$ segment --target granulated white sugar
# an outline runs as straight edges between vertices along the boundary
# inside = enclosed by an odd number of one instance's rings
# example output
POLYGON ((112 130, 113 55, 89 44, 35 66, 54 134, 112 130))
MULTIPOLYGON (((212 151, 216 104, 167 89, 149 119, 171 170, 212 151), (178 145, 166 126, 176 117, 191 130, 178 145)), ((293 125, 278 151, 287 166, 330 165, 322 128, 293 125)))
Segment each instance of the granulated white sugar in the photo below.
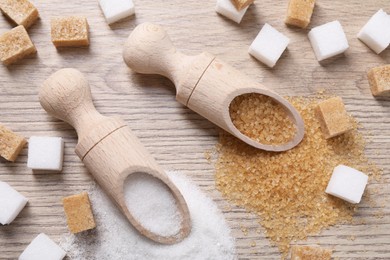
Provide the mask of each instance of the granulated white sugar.
POLYGON ((179 233, 182 221, 182 217, 176 204, 175 199, 168 187, 160 180, 146 173, 134 173, 127 177, 124 186, 125 199, 128 210, 141 225, 153 233, 163 236, 171 236, 179 233))
POLYGON ((96 229, 75 235, 67 234, 62 237, 61 247, 66 251, 70 259, 96 259, 103 260, 124 259, 128 260, 143 259, 173 260, 190 259, 201 260, 205 259, 220 260, 236 259, 234 241, 230 233, 230 229, 221 213, 214 202, 198 189, 199 188, 180 173, 168 172, 169 177, 182 193, 187 202, 191 216, 192 224, 192 230, 189 236, 180 243, 172 245, 164 245, 158 244, 140 235, 129 223, 107 196, 97 185, 93 185, 88 192, 93 206, 95 218, 97 225, 96 229))

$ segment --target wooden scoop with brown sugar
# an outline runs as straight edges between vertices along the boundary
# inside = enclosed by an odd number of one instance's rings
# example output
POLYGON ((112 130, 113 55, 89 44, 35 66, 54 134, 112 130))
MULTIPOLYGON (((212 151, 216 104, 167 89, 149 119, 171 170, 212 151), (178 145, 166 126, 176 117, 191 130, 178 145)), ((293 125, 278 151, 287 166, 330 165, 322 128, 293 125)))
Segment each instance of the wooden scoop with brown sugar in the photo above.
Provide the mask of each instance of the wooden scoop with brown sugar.
POLYGON ((163 75, 173 81, 176 87, 178 101, 243 141, 252 146, 266 151, 286 151, 296 146, 302 141, 304 134, 304 122, 297 110, 285 99, 273 91, 258 83, 212 55, 205 52, 195 56, 187 56, 176 50, 166 32, 161 26, 149 23, 145 23, 136 27, 125 43, 123 55, 124 60, 129 67, 138 73, 163 75), (291 139, 284 143, 271 144, 257 141, 245 134, 233 122, 229 109, 234 99, 247 94, 256 94, 267 97, 284 109, 286 115, 292 122, 296 129, 291 139))
MULTIPOLYGON (((123 120, 116 118, 105 117, 96 110, 93 104, 89 84, 82 73, 74 69, 62 69, 50 76, 43 84, 40 89, 39 97, 41 105, 49 114, 70 124, 76 129, 79 138, 76 148, 76 153, 99 184, 116 204, 128 220, 141 234, 158 243, 167 244, 177 243, 187 237, 191 230, 191 224, 189 212, 186 202, 181 193, 147 151, 123 120), (181 217, 180 228, 176 234, 167 236, 155 233, 143 226, 139 220, 129 210, 125 200, 124 183, 128 176, 132 175, 141 173, 152 176, 166 185, 173 198, 181 217)), ((149 200, 145 196, 144 201, 149 200)))

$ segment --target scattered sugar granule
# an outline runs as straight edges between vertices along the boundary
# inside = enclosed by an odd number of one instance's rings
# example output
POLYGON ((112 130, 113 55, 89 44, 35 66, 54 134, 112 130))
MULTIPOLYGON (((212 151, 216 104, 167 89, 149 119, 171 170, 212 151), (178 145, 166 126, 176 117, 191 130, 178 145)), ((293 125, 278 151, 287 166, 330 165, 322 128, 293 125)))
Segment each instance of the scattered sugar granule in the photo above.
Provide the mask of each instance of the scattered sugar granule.
POLYGON ((18 192, 5 182, 0 181, 0 224, 4 225, 9 224, 16 218, 28 202, 28 199, 18 192))
POLYGON ((235 98, 230 105, 229 109, 231 118, 234 125, 241 133, 260 143, 276 145, 286 143, 292 140, 296 133, 296 127, 295 125, 286 112, 285 108, 270 97, 259 94, 252 93, 242 95, 235 98))
MULTIPOLYGON (((289 151, 278 153, 263 151, 252 147, 221 130, 217 149, 219 156, 215 166, 216 187, 226 199, 238 206, 244 207, 248 211, 258 215, 260 224, 265 228, 265 234, 280 250, 286 258, 291 241, 306 239, 307 235, 315 234, 330 226, 351 221, 354 213, 354 207, 348 203, 328 195, 324 192, 335 166, 342 164, 351 166, 371 176, 381 176, 382 171, 364 156, 365 143, 364 139, 357 129, 357 123, 354 121, 354 129, 342 135, 325 140, 315 113, 315 109, 321 101, 330 98, 322 94, 321 97, 286 97, 302 116, 307 130, 303 141, 297 146, 289 151)), ((247 111, 254 110, 258 105, 250 96, 246 103, 247 111)), ((278 132, 283 128, 274 123, 268 125, 278 132)))
POLYGON ((238 11, 242 10, 242 9, 247 7, 253 3, 255 1, 253 0, 231 0, 234 5, 238 11))
POLYGON ((339 135, 343 134, 353 129, 354 128, 353 123, 345 108, 343 101, 341 97, 334 97, 323 101, 319 103, 316 109, 316 114, 321 125, 322 130, 326 139, 332 138, 339 135))
POLYGON ((292 246, 291 256, 291 260, 331 260, 332 250, 326 248, 322 248, 318 246, 302 246, 294 245, 296 246, 292 246))
POLYGON ((15 133, 9 129, 1 125, 0 126, 0 156, 9 161, 10 161, 14 162, 21 151, 27 142, 25 138, 24 137, 20 135, 15 133))
POLYGON ((306 28, 310 22, 313 11, 315 4, 315 0, 290 0, 288 5, 287 16, 285 22, 287 24, 295 26, 302 28, 306 28))
POLYGON ((389 15, 381 9, 375 13, 359 32, 357 36, 359 40, 363 42, 375 52, 378 54, 380 53, 388 47, 390 43, 390 15, 389 15))
POLYGON ((371 91, 373 96, 390 96, 390 65, 383 65, 385 66, 381 66, 373 68, 368 71, 368 79, 371 91))
POLYGON ((182 217, 176 204, 176 201, 168 186, 159 179, 145 173, 133 173, 125 179, 124 189, 126 204, 129 211, 140 224, 151 232, 164 236, 171 236, 179 233, 181 227, 182 217))
POLYGON ((26 28, 30 27, 39 17, 39 14, 37 9, 30 1, 26 0, 0 0, 0 8, 3 14, 9 18, 15 23, 18 25, 22 25, 26 28))
POLYGON ((0 58, 4 65, 9 65, 16 62, 29 55, 33 54, 37 52, 35 45, 32 42, 25 28, 21 24, 21 26, 16 27, 5 33, 0 36, 0 58))
POLYGON ((133 15, 135 14, 135 9, 134 4, 132 0, 99 0, 99 3, 105 17, 108 24, 112 24, 123 19, 133 15))
POLYGON ((86 18, 81 16, 69 16, 71 17, 56 18, 51 20, 51 36, 53 44, 57 47, 70 47, 85 46, 89 46, 89 26, 86 18))
POLYGON ((191 216, 192 226, 192 230, 188 237, 179 243, 171 245, 166 245, 158 244, 144 237, 137 232, 102 190, 96 185, 92 185, 89 191, 91 201, 93 205, 100 205, 94 208, 95 221, 99 224, 98 228, 78 235, 67 234, 63 236, 61 245, 68 253, 69 258, 73 260, 96 259, 102 260, 125 259, 141 259, 156 260, 167 259, 171 260, 196 259, 231 260, 235 259, 235 253, 234 240, 230 233, 230 229, 221 213, 214 202, 209 198, 195 185, 181 173, 171 172, 167 172, 169 177, 182 193, 188 205, 191 216))
POLYGON ((339 21, 333 21, 314 28, 309 32, 308 36, 318 61, 321 61, 340 54, 345 52, 349 47, 348 41, 343 29, 339 21))
POLYGON ((69 230, 73 233, 77 233, 92 229, 96 227, 89 198, 87 192, 83 192, 83 193, 70 196, 63 198, 62 200, 69 230))
POLYGON ((19 257, 18 260, 61 260, 66 256, 66 252, 54 242, 46 235, 43 233, 41 233, 31 242, 19 257))
POLYGON ((265 64, 270 67, 274 67, 277 62, 287 47, 290 41, 289 38, 284 35, 267 23, 261 28, 261 30, 251 45, 248 52, 257 59, 265 64))
POLYGON ((235 6, 233 4, 231 0, 217 0, 216 8, 216 12, 237 23, 240 23, 247 10, 250 7, 248 6, 240 10, 237 10, 235 6))

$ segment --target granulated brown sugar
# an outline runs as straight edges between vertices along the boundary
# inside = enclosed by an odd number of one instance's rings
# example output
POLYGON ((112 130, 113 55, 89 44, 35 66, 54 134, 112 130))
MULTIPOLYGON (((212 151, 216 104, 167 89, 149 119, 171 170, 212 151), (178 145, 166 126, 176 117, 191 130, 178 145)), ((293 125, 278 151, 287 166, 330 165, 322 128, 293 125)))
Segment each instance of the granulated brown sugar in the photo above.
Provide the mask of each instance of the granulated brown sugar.
POLYGON ((231 103, 229 108, 230 116, 234 125, 241 133, 260 143, 270 145, 277 145, 284 144, 292 140, 296 133, 296 127, 292 120, 288 116, 285 108, 270 97, 254 93, 246 94, 236 97, 231 103))
POLYGON ((291 260, 331 260, 332 251, 331 249, 323 248, 316 246, 292 246, 291 260))
MULTIPOLYGON (((217 149, 219 153, 219 157, 216 163, 216 186, 225 198, 236 204, 245 208, 250 211, 259 215, 261 224, 265 229, 267 235, 286 257, 291 241, 304 239, 310 234, 315 234, 328 226, 351 221, 355 210, 354 206, 334 197, 328 195, 324 192, 335 166, 342 164, 355 168, 373 177, 380 175, 381 171, 364 156, 365 141, 357 129, 358 124, 354 121, 354 130, 328 140, 324 138, 318 121, 315 115, 315 109, 319 102, 327 97, 321 94, 321 98, 303 98, 298 97, 288 98, 301 114, 305 122, 306 130, 305 137, 300 145, 288 151, 281 153, 266 152, 249 146, 227 133, 221 132, 217 149)), ((246 104, 252 111, 255 107, 254 99, 250 97, 246 104)), ((258 129, 252 131, 252 136, 258 135, 258 129)), ((246 127, 246 132, 251 133, 250 129, 246 127)), ((284 129, 277 129, 278 133, 284 129)))

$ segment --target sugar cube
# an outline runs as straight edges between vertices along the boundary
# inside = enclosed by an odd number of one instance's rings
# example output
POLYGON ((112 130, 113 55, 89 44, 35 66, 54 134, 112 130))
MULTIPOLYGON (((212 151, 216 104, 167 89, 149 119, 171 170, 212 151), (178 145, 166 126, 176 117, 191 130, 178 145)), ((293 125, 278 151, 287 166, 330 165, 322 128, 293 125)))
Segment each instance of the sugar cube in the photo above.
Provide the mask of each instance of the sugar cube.
POLYGON ((316 113, 318 118, 320 122, 321 128, 323 132, 326 139, 328 139, 344 133, 353 129, 354 127, 352 123, 351 118, 348 114, 345 108, 343 101, 341 97, 335 97, 328 99, 319 103, 316 109, 316 113))
POLYGON ((254 0, 231 0, 232 2, 235 6, 238 11, 239 11, 248 6, 254 2, 254 0))
POLYGON ((4 158, 9 161, 15 161, 20 152, 23 148, 27 142, 25 138, 22 136, 13 132, 9 129, 1 125, 0 126, 0 155, 4 158))
POLYGON ((274 67, 274 66, 283 53, 287 47, 290 41, 286 36, 279 32, 270 25, 266 23, 261 30, 251 45, 249 49, 249 54, 253 56, 270 67, 274 67))
POLYGON ((25 28, 21 25, 6 32, 0 36, 0 58, 4 65, 9 65, 29 55, 37 52, 37 51, 28 34, 25 28))
POLYGON ((339 21, 333 21, 320 26, 314 28, 309 32, 308 36, 318 61, 321 61, 345 52, 349 47, 348 41, 341 25, 339 21))
POLYGON ((71 17, 56 18, 51 20, 51 36, 53 44, 57 47, 68 47, 85 46, 89 46, 89 28, 88 23, 86 18, 81 16, 69 16, 71 17))
POLYGON ((29 200, 22 195, 5 182, 0 181, 0 224, 4 225, 6 224, 10 224, 18 215, 25 206, 28 201, 29 200))
POLYGON ((2 12, 14 22, 19 25, 23 25, 26 28, 30 27, 34 22, 38 19, 39 15, 37 8, 29 1, 27 0, 0 0, 0 8, 2 12))
POLYGON ((390 15, 389 15, 381 9, 375 13, 359 32, 357 37, 375 52, 378 54, 380 53, 388 47, 390 43, 390 15))
POLYGON ((87 192, 83 192, 83 193, 71 196, 66 197, 62 200, 66 216, 69 229, 72 233, 78 233, 87 230, 95 228, 96 226, 92 212, 90 201, 87 192))
POLYGON ((216 12, 237 23, 240 23, 247 10, 250 7, 248 6, 240 10, 237 10, 236 8, 231 1, 232 0, 217 0, 216 8, 216 12))
POLYGON ((287 16, 285 22, 287 24, 295 26, 302 28, 306 28, 310 22, 313 11, 315 4, 315 0, 290 0, 289 3, 287 12, 287 16))
POLYGON ((66 254, 66 252, 54 242, 46 235, 43 233, 41 233, 32 241, 18 258, 20 260, 60 260, 64 258, 66 254))
POLYGON ((135 11, 134 4, 132 0, 99 0, 99 3, 105 17, 108 24, 111 24, 123 19, 132 15, 134 15, 135 11))
POLYGON ((64 143, 61 137, 42 137, 34 136, 29 139, 28 160, 27 167, 36 170, 61 171, 63 162, 64 143))
POLYGON ((366 186, 368 181, 368 176, 360 171, 344 165, 340 165, 335 167, 331 178, 326 189, 326 193, 342 199, 348 202, 355 204, 360 202, 366 186))
POLYGON ((390 96, 390 65, 383 65, 385 66, 381 66, 370 69, 368 73, 368 78, 371 90, 373 96, 390 96))
POLYGON ((300 246, 296 245, 292 247, 291 254, 291 260, 331 260, 332 250, 330 249, 322 248, 318 246, 300 246))

